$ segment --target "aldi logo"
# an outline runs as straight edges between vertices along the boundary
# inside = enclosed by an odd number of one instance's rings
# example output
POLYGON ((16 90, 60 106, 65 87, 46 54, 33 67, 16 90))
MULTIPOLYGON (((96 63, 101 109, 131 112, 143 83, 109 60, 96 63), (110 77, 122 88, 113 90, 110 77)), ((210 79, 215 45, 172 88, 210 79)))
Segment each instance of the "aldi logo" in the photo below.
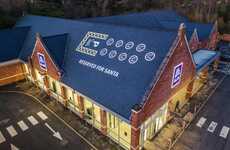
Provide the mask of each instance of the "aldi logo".
POLYGON ((42 54, 38 52, 37 54, 39 62, 40 68, 44 70, 47 70, 47 64, 46 66, 45 56, 42 54))
POLYGON ((171 88, 173 88, 179 84, 180 84, 181 80, 181 78, 183 70, 183 63, 181 63, 176 66, 174 68, 172 81, 171 88))

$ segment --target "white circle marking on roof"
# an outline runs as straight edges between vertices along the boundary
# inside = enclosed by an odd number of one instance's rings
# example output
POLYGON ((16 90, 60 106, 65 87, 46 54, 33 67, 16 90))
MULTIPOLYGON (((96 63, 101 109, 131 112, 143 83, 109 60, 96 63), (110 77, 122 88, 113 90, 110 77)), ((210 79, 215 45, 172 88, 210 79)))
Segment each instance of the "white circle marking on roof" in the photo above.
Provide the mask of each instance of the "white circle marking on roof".
POLYGON ((119 40, 115 43, 117 44, 115 45, 117 48, 122 46, 124 42, 122 41, 124 40, 119 40))
POLYGON ((136 51, 139 52, 141 52, 145 50, 146 46, 146 45, 142 43, 140 44, 136 47, 136 51))
POLYGON ((110 46, 114 43, 114 39, 113 38, 109 38, 106 42, 107 47, 108 46, 110 46))
POLYGON ((99 54, 102 56, 105 56, 106 55, 108 51, 107 48, 102 48, 104 49, 101 49, 99 54))
POLYGON ((150 61, 154 60, 155 56, 155 53, 153 52, 149 52, 145 54, 145 59, 146 61, 150 61))
POLYGON ((121 53, 120 55, 119 53, 118 59, 119 61, 123 61, 127 59, 127 53, 121 53))
POLYGON ((110 51, 109 56, 110 60, 111 59, 115 57, 116 57, 117 53, 117 51, 114 50, 110 51))
POLYGON ((134 55, 130 56, 128 60, 130 64, 135 64, 138 60, 138 56, 134 55))
POLYGON ((131 42, 126 43, 125 48, 126 49, 132 49, 134 46, 134 42, 133 42, 129 41, 131 42))

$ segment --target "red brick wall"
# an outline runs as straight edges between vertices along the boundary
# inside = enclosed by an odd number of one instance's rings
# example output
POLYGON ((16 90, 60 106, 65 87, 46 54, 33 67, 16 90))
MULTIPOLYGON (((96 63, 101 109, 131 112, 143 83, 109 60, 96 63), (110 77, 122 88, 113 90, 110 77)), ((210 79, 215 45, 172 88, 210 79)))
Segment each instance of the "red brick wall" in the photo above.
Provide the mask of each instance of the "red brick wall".
POLYGON ((101 128, 102 133, 105 135, 107 134, 107 118, 106 111, 102 109, 100 109, 100 114, 101 128))
POLYGON ((230 42, 230 34, 223 34, 221 38, 224 42, 225 41, 230 42))
POLYGON ((195 52, 198 48, 199 44, 199 41, 195 34, 193 34, 189 42, 189 45, 191 52, 195 52))
POLYGON ((0 66, 0 86, 8 84, 21 80, 25 78, 23 70, 22 63, 18 62, 18 63, 11 64, 2 66, 0 66))
POLYGON ((204 41, 200 41, 199 44, 199 49, 206 48, 208 48, 208 42, 209 44, 208 40, 202 40, 204 41))
POLYGON ((209 46, 208 47, 213 50, 217 49, 216 48, 217 42, 218 44, 218 38, 219 34, 216 30, 216 32, 214 32, 210 35, 209 46))
POLYGON ((154 89, 150 95, 149 99, 146 102, 141 111, 139 115, 139 123, 143 122, 145 120, 149 117, 165 103, 173 95, 192 80, 195 75, 195 67, 192 61, 192 60, 188 47, 187 49, 185 38, 182 38, 176 48, 174 52, 168 62, 154 89), (172 79, 174 67, 175 66, 181 63, 182 61, 183 63, 183 71, 180 84, 178 85, 172 89, 171 86, 172 79))
POLYGON ((46 73, 53 78, 57 80, 59 80, 59 73, 58 73, 59 71, 55 64, 53 62, 51 58, 45 49, 45 45, 44 47, 43 44, 40 39, 40 37, 37 37, 36 43, 34 49, 34 51, 31 57, 32 59, 33 67, 39 70, 40 72, 45 73, 46 73), (43 54, 45 57, 46 62, 47 66, 47 71, 45 71, 40 67, 37 54, 38 52, 43 54))
POLYGON ((216 24, 213 26, 212 33, 211 32, 209 38, 204 40, 200 42, 199 47, 200 48, 205 48, 215 50, 218 42, 219 40, 219 34, 217 24, 216 24))

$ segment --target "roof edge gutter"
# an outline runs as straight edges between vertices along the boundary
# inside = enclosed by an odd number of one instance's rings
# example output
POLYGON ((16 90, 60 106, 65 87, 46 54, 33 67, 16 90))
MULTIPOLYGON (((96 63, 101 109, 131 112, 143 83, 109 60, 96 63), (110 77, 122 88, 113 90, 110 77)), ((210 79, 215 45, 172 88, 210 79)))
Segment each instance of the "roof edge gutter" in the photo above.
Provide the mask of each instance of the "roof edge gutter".
POLYGON ((197 73, 196 71, 197 75, 199 73, 206 67, 211 63, 218 58, 219 58, 220 54, 220 52, 216 52, 216 55, 210 59, 203 65, 201 65, 203 66, 196 69, 197 73))
POLYGON ((19 59, 13 59, 8 61, 2 62, 0 63, 0 67, 14 64, 21 62, 21 63, 23 62, 19 59))

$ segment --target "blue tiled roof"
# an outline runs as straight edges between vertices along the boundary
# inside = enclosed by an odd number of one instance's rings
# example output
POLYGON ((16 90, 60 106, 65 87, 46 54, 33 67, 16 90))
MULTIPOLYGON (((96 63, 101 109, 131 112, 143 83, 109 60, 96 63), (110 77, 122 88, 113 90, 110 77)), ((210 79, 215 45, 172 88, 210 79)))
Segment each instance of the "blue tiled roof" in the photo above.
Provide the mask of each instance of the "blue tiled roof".
POLYGON ((2 52, 0 56, 0 62, 8 61, 10 60, 17 59, 23 45, 27 34, 30 28, 31 27, 17 27, 15 28, 0 30, 0 42, 1 40, 0 48, 1 52, 2 52))
POLYGON ((174 21, 187 22, 188 20, 187 18, 180 15, 175 11, 171 10, 154 10, 156 11, 152 11, 139 13, 126 14, 114 16, 100 17, 91 18, 81 19, 84 21, 100 23, 114 24, 117 25, 123 25, 135 27, 145 28, 150 29, 157 28, 161 29, 162 27, 159 21, 174 21))
POLYGON ((193 54, 194 61, 196 65, 196 68, 197 72, 201 72, 199 71, 201 70, 206 66, 213 62, 213 60, 215 60, 218 56, 219 58, 219 52, 208 50, 201 50, 203 49, 199 50, 194 53, 193 54))
POLYGON ((68 34, 60 34, 62 35, 57 35, 44 37, 42 38, 44 43, 48 50, 51 56, 60 69, 62 69, 62 65, 64 60, 64 57, 66 49, 67 40, 68 34))
POLYGON ((177 35, 177 32, 171 32, 152 30, 148 30, 104 24, 99 24, 61 19, 37 16, 25 16, 18 22, 17 26, 31 26, 31 30, 29 37, 21 54, 21 58, 25 59, 30 55, 34 45, 35 33, 38 32, 44 37, 60 34, 68 33, 69 38, 63 66, 64 70, 62 81, 74 89, 87 96, 99 104, 118 114, 127 120, 129 119, 133 105, 142 103, 144 94, 150 87, 163 60, 166 56, 171 46, 177 35), (75 50, 81 50, 85 49, 92 49, 97 52, 94 57, 90 52, 90 56, 75 50), (84 37, 90 39, 83 40, 84 37), (139 47, 136 51, 137 44, 139 47), (154 60, 150 61, 152 57, 154 60), (83 49, 81 46, 82 43, 83 49))
MULTIPOLYGON (((185 23, 187 34, 189 40, 192 34, 190 33, 193 33, 194 29, 197 29, 198 36, 199 40, 201 40, 208 39, 213 27, 213 24, 207 24, 197 23, 187 22, 185 23)), ((160 25, 161 24, 163 28, 171 30, 177 30, 179 26, 181 23, 182 22, 174 21, 160 21, 160 25)))
POLYGON ((105 23, 110 24, 121 25, 137 27, 149 29, 154 29, 170 31, 171 30, 177 31, 181 23, 185 23, 186 27, 186 34, 188 38, 189 39, 190 39, 195 28, 197 29, 199 38, 201 40, 208 39, 212 29, 213 25, 211 24, 194 23, 189 21, 187 18, 180 15, 175 11, 171 10, 156 10, 158 11, 153 11, 141 13, 136 13, 124 15, 101 17, 92 18, 82 19, 84 21, 100 23, 105 23))

